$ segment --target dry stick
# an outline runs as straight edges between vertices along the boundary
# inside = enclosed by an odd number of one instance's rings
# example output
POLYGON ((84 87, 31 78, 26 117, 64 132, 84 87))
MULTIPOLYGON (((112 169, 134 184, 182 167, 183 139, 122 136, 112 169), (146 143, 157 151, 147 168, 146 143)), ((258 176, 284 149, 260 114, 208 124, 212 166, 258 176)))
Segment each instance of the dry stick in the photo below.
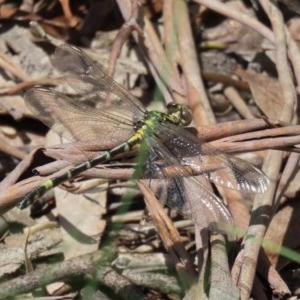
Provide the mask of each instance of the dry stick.
POLYGON ((284 109, 281 114, 280 119, 290 123, 294 114, 294 106, 296 102, 297 98, 292 76, 292 72, 289 66, 287 49, 286 48, 286 39, 284 22, 283 17, 279 9, 273 1, 265 0, 260 0, 261 4, 264 8, 269 17, 274 31, 276 51, 275 50, 276 58, 276 65, 278 76, 279 82, 282 90, 282 94, 285 100, 286 105, 284 109))
MULTIPOLYGON (((268 139, 272 137, 275 139, 279 139, 282 137, 288 138, 289 137, 297 137, 300 133, 300 125, 289 125, 291 126, 281 127, 277 127, 270 129, 266 128, 265 130, 261 130, 253 132, 247 132, 235 135, 228 135, 227 137, 220 139, 223 141, 235 142, 244 141, 249 141, 262 138, 268 141, 266 143, 273 142, 268 139)), ((273 148, 284 148, 291 144, 283 142, 285 143, 281 144, 279 144, 273 143, 272 149, 273 148)), ((261 150, 258 148, 246 148, 248 152, 249 151, 253 151, 261 150)))
POLYGON ((123 24, 116 37, 112 46, 112 48, 110 54, 108 66, 107 71, 107 75, 111 77, 113 77, 113 75, 115 71, 116 61, 119 56, 121 52, 122 47, 129 37, 131 33, 135 30, 137 31, 141 38, 143 36, 143 32, 142 30, 136 21, 138 14, 138 4, 136 0, 133 2, 131 14, 128 20, 123 24))
MULTIPOLYGON (((233 19, 251 28, 260 34, 267 39, 273 44, 274 44, 275 39, 272 31, 267 27, 260 22, 251 17, 224 4, 216 0, 194 0, 194 1, 204 5, 208 8, 213 10, 223 15, 233 19)), ((300 84, 300 63, 299 65, 300 57, 300 52, 299 48, 296 43, 292 38, 290 33, 286 27, 284 26, 286 32, 286 36, 288 49, 288 54, 293 66, 298 85, 299 88, 300 84)))
MULTIPOLYGON (((8 90, 8 91, 4 93, 8 95, 13 95, 19 93, 23 92, 22 91, 32 87, 36 85, 54 85, 59 84, 62 82, 63 78, 61 77, 57 77, 55 78, 43 78, 39 79, 31 80, 24 81, 15 85, 8 90)), ((1 92, 0 95, 2 94, 1 92)))
POLYGON ((182 95, 185 94, 181 86, 181 83, 178 71, 173 69, 170 64, 169 59, 166 55, 163 49, 160 41, 149 19, 146 16, 144 19, 145 25, 144 29, 145 39, 144 41, 147 48, 147 53, 152 63, 162 78, 164 82, 166 82, 170 90, 172 90, 182 95))
MULTIPOLYGON (((215 140, 211 143, 222 152, 236 153, 248 151, 254 151, 266 149, 275 148, 279 146, 286 147, 300 143, 300 125, 298 125, 261 130, 270 125, 258 119, 253 120, 229 122, 224 124, 212 125, 207 127, 199 128, 199 136, 203 139, 211 140, 217 138, 223 138, 220 140, 215 140), (244 132, 252 130, 260 130, 255 132, 245 133, 238 135, 224 138, 227 134, 234 133, 244 132)), ((37 168, 37 170, 42 176, 36 176, 32 178, 24 180, 12 186, 20 176, 29 166, 34 158, 35 152, 31 152, 5 180, 0 183, 1 196, 0 209, 15 205, 17 197, 22 197, 25 193, 31 190, 47 178, 55 176, 69 169, 73 163, 77 163, 80 161, 67 161, 68 157, 73 157, 73 152, 65 158, 61 158, 61 153, 64 151, 62 147, 57 149, 50 147, 44 151, 47 156, 57 160, 55 163, 51 163, 37 168)), ((84 176, 93 178, 97 177, 106 178, 127 179, 132 177, 132 168, 126 164, 124 168, 110 169, 111 164, 106 169, 105 165, 101 168, 95 168, 83 173, 84 176)))
MULTIPOLYGON (((137 35, 133 35, 136 40, 139 44, 140 49, 144 56, 150 70, 167 103, 173 100, 169 90, 172 90, 179 94, 183 95, 183 91, 181 87, 180 80, 178 72, 174 72, 170 65, 170 62, 165 54, 159 39, 154 28, 151 23, 145 15, 143 21, 144 40, 139 40, 137 35), (166 86, 167 83, 168 89, 166 86)), ((120 9, 124 18, 124 19, 128 19, 130 15, 131 11, 131 5, 132 5, 130 0, 117 0, 120 9)))
POLYGON ((224 94, 237 111, 243 118, 248 119, 252 119, 255 117, 254 116, 245 102, 239 94, 237 90, 234 88, 230 86, 226 88, 225 87, 224 94))
MULTIPOLYGON (((240 80, 234 79, 226 75, 224 75, 219 73, 211 72, 206 70, 202 72, 202 76, 204 80, 214 82, 222 83, 226 86, 230 86, 240 89, 238 90, 243 90, 250 91, 250 87, 248 83, 244 81, 240 80)), ((235 73, 236 75, 236 71, 235 69, 235 73)))
POLYGON ((73 28, 77 26, 79 22, 79 19, 74 16, 71 11, 69 3, 69 0, 59 0, 60 3, 64 14, 68 22, 70 27, 73 28))
MULTIPOLYGON (((170 89, 175 91, 183 95, 183 91, 181 87, 178 72, 174 73, 172 72, 175 71, 171 68, 169 60, 166 56, 156 32, 148 18, 145 15, 143 21, 144 28, 143 26, 144 34, 144 40, 142 41, 136 40, 139 42, 139 45, 146 55, 146 57, 149 56, 151 63, 160 75, 164 81, 169 83, 170 89)), ((119 0, 117 1, 124 18, 127 19, 130 15, 132 5, 130 0, 119 0)), ((133 38, 137 39, 136 36, 133 38)))
MULTIPOLYGON (((227 287, 226 293, 227 299, 239 299, 239 291, 237 287, 231 279, 228 262, 228 258, 224 252, 225 242, 225 238, 222 240, 218 239, 216 235, 213 235, 211 241, 212 244, 215 244, 211 251, 211 255, 212 257, 211 262, 212 266, 211 267, 212 271, 211 278, 212 282, 217 282, 219 281, 221 285, 227 287), (216 261, 221 261, 226 265, 218 265, 214 266, 216 261), (220 260, 219 256, 226 256, 221 259, 220 260), (228 276, 226 276, 228 271, 228 276), (225 275, 222 274, 225 273, 225 275)), ((225 299, 224 291, 220 289, 218 285, 212 286, 210 291, 209 298, 212 299, 225 299)))
POLYGON ((4 283, 0 284, 0 298, 2 299, 15 296, 20 294, 27 293, 35 289, 51 283, 77 277, 93 280, 93 274, 99 282, 108 287, 121 297, 124 299, 145 299, 145 296, 141 288, 138 288, 130 283, 127 279, 121 276, 109 267, 100 266, 99 263, 103 259, 102 252, 96 252, 91 254, 91 253, 67 260, 63 262, 54 265, 39 269, 29 274, 17 278, 4 283))
MULTIPOLYGON (((196 1, 222 14, 232 18, 252 28, 274 43, 274 37, 272 32, 267 28, 257 21, 250 17, 246 15, 236 11, 219 2, 214 0, 198 0, 196 1)), ((295 62, 299 56, 299 51, 290 37, 289 33, 288 36, 290 42, 289 44, 290 46, 289 53, 291 60, 295 62)), ((298 78, 300 78, 300 72, 298 72, 298 78)), ((297 64, 298 68, 299 70, 299 66, 297 64)), ((246 296, 247 298, 247 293, 246 296)))
POLYGON ((161 92, 166 103, 171 103, 173 102, 173 98, 168 88, 162 80, 160 75, 153 64, 152 64, 151 60, 146 58, 147 59, 145 59, 149 68, 150 72, 152 75, 157 85, 159 91, 161 92))
POLYGON ((122 271, 122 275, 129 279, 132 282, 138 286, 142 286, 151 290, 157 290, 164 294, 175 294, 179 295, 182 293, 182 289, 178 285, 178 280, 172 276, 166 274, 155 272, 155 273, 150 271, 146 272, 137 271, 134 269, 127 268, 122 271))
POLYGON ((260 22, 253 18, 237 10, 233 9, 233 7, 230 7, 216 0, 193 0, 205 6, 210 9, 235 20, 251 28, 260 34, 267 39, 272 43, 274 43, 274 36, 272 31, 267 27, 260 22))
MULTIPOLYGON (((248 120, 242 120, 232 121, 224 123, 214 124, 202 127, 198 127, 197 129, 199 137, 206 141, 210 141, 220 139, 228 136, 240 134, 247 132, 256 131, 261 131, 268 128, 276 128, 287 125, 286 124, 282 124, 272 120, 258 119, 252 119, 248 120)), ((254 134, 254 132, 251 133, 254 134)))
MULTIPOLYGON (((160 87, 167 102, 171 102, 172 98, 166 86, 166 82, 170 90, 174 91, 180 94, 184 94, 180 83, 179 75, 170 64, 169 60, 164 51, 154 29, 152 25, 146 16, 144 16, 144 28, 144 40, 139 43, 140 47, 145 54, 146 60, 149 56, 149 67, 151 71, 154 75, 155 80, 160 87)), ((131 9, 131 2, 123 0, 122 1, 118 0, 118 4, 123 15, 125 19, 128 19, 131 9)))
POLYGON ((174 17, 173 10, 174 2, 171 0, 167 0, 163 2, 163 11, 164 33, 164 40, 166 52, 166 56, 167 56, 170 62, 170 63, 174 69, 177 69, 176 63, 177 63, 179 59, 178 54, 179 56, 178 42, 175 30, 174 29, 174 17))
MULTIPOLYGON (((224 152, 235 153, 245 152, 250 151, 256 151, 270 149, 278 149, 284 150, 299 143, 300 125, 293 125, 281 128, 276 128, 262 130, 254 132, 243 133, 231 136, 225 133, 229 133, 231 128, 230 124, 237 124, 240 122, 229 122, 227 126, 225 122, 223 128, 221 123, 220 126, 210 126, 209 129, 211 129, 210 135, 207 135, 208 130, 203 131, 203 129, 198 129, 198 136, 202 139, 206 140, 204 139, 208 136, 212 136, 214 140, 209 139, 212 145, 224 152), (219 136, 213 131, 220 130, 221 127, 224 135, 225 136, 219 136)), ((300 148, 293 147, 292 151, 299 152, 300 148)))
MULTIPOLYGON (((164 32, 164 39, 165 49, 166 55, 170 62, 170 64, 173 69, 174 74, 179 77, 177 64, 179 63, 179 48, 178 41, 175 30, 175 24, 173 9, 174 4, 173 0, 164 0, 163 3, 163 10, 164 32)), ((173 91, 172 95, 175 102, 178 103, 187 104, 187 100, 185 95, 181 95, 173 91)))
MULTIPOLYGON (((179 45, 180 55, 180 63, 185 77, 187 88, 188 105, 190 106, 193 112, 193 118, 197 125, 203 125, 215 123, 215 118, 208 99, 206 93, 204 85, 199 74, 201 73, 200 68, 198 63, 198 59, 191 29, 189 16, 186 4, 183 0, 175 0, 173 9, 175 26, 179 45)), ((205 273, 206 267, 204 266, 201 270, 198 281, 197 287, 200 293, 205 291, 202 283, 205 282, 206 272, 205 273)), ((205 250, 201 257, 207 257, 207 248, 201 243, 206 243, 205 238, 202 241, 199 237, 197 247, 198 250, 205 250)), ((227 262, 219 262, 224 266, 227 262)), ((196 230, 196 234, 198 234, 197 229, 196 230)), ((222 249, 226 252, 225 248, 222 249)))
POLYGON ((3 53, 0 52, 0 67, 9 72, 16 77, 20 79, 25 81, 29 80, 30 77, 20 66, 16 65, 16 63, 11 60, 11 58, 3 53))
MULTIPOLYGON (((10 145, 5 142, 3 142, 0 140, 0 151, 7 154, 11 156, 13 156, 19 159, 24 159, 26 155, 26 153, 22 151, 17 149, 14 147, 10 145)), ((2 133, 0 133, 0 139, 3 137, 2 133)))
MULTIPOLYGON (((195 52, 195 47, 192 36, 187 11, 185 8, 185 3, 182 1, 175 1, 174 13, 176 20, 176 24, 179 24, 177 30, 181 59, 182 68, 186 77, 189 102, 189 105, 193 110, 195 122, 199 124, 201 123, 208 124, 215 123, 215 119, 208 100, 207 99, 203 84, 199 76, 200 71, 198 65, 197 56, 195 52)), ((237 201, 242 204, 243 200, 240 194, 236 192, 234 194, 230 191, 225 191, 228 196, 227 199, 231 199, 235 204, 233 207, 229 202, 230 209, 234 209, 237 201)), ((243 226, 241 225, 237 222, 236 226, 243 226)), ((244 211, 246 214, 246 207, 244 206, 244 211)))
POLYGON ((289 58, 292 64, 293 70, 294 70, 295 78, 297 82, 297 87, 299 93, 300 81, 300 66, 299 61, 300 63, 300 51, 298 45, 295 40, 291 37, 291 34, 287 28, 285 26, 286 40, 287 46, 288 48, 289 58))
POLYGON ((172 221, 170 219, 159 202, 155 197, 152 192, 144 181, 140 180, 137 183, 140 189, 145 197, 145 202, 154 222, 166 249, 171 253, 173 257, 175 262, 175 266, 182 281, 185 285, 185 289, 191 285, 191 279, 196 277, 195 276, 192 259, 186 251, 180 239, 180 236, 172 221))
MULTIPOLYGON (((291 34, 287 27, 284 25, 286 37, 286 41, 288 49, 289 57, 292 64, 293 69, 297 83, 297 90, 299 94, 300 76, 300 51, 298 46, 296 42, 291 36, 291 34)), ((289 179, 290 181, 293 171, 292 173, 292 168, 294 167, 294 173, 297 168, 298 162, 300 157, 292 153, 288 160, 288 162, 285 167, 282 174, 279 184, 279 186, 283 186, 285 183, 287 186, 289 179), (291 166, 291 162, 295 162, 293 167, 291 166)), ((280 204, 280 195, 278 194, 275 199, 276 199, 275 204, 275 210, 280 204)))
MULTIPOLYGON (((293 151, 293 148, 289 148, 296 144, 299 144, 300 140, 300 136, 295 136, 297 137, 288 137, 274 138, 266 139, 263 141, 259 140, 253 141, 249 141, 232 143, 220 142, 215 142, 211 144, 217 149, 222 147, 222 151, 230 153, 243 153, 253 151, 272 149, 284 150, 289 149, 287 150, 293 151), (287 147, 282 146, 284 143, 287 147), (246 152, 245 149, 249 149, 246 152)), ((300 149, 296 148, 295 147, 295 152, 300 152, 300 149)))
MULTIPOLYGON (((251 292, 256 270, 256 265, 262 241, 271 218, 273 206, 273 200, 275 195, 280 169, 282 164, 283 152, 270 152, 265 160, 263 168, 270 180, 270 185, 265 195, 256 197, 253 207, 253 211, 251 219, 251 225, 248 230, 244 242, 244 254, 243 263, 241 267, 240 276, 238 284, 241 291, 241 299, 249 299, 251 292), (249 238, 255 236, 255 239, 249 238)), ((286 49, 285 35, 283 21, 281 13, 273 4, 268 1, 260 1, 270 19, 275 36, 276 64, 280 84, 282 89, 282 93, 286 98, 287 104, 284 108, 282 114, 281 119, 290 123, 293 113, 293 109, 296 98, 296 95, 288 65, 286 49)), ((286 290, 286 285, 281 287, 286 290)))
POLYGON ((177 94, 184 98, 185 93, 182 87, 179 74, 177 69, 172 68, 172 66, 162 47, 161 43, 150 21, 146 17, 144 18, 145 24, 145 30, 144 28, 145 36, 145 45, 147 48, 147 55, 145 55, 146 59, 149 55, 149 60, 147 60, 149 67, 152 72, 156 77, 154 77, 158 85, 159 90, 162 92, 166 103, 170 103, 174 101, 173 96, 175 94, 177 94), (171 91, 173 92, 171 95, 171 91), (148 38, 149 40, 147 43, 148 38))
POLYGON ((201 71, 198 63, 198 59, 196 51, 196 47, 193 39, 193 35, 191 30, 189 17, 185 2, 181 0, 174 0, 174 8, 173 12, 180 52, 180 61, 185 76, 187 87, 188 104, 193 112, 193 118, 197 125, 205 125, 215 123, 215 119, 208 99, 206 93, 204 85, 199 75, 201 71))
MULTIPOLYGON (((276 269, 272 266, 271 267, 266 255, 262 250, 262 254, 258 257, 258 264, 260 267, 262 275, 265 278, 271 278, 270 283, 270 288, 271 288, 274 295, 280 299, 285 299, 290 293, 288 289, 276 269)), ((231 272, 234 282, 237 282, 240 274, 240 270, 244 261, 244 249, 241 249, 236 258, 235 264, 233 266, 231 272)))
POLYGON ((277 191, 275 199, 276 199, 275 203, 275 207, 274 210, 277 211, 278 207, 287 201, 287 199, 282 197, 291 179, 295 174, 295 167, 297 171, 298 169, 299 171, 299 154, 297 153, 291 153, 288 158, 287 162, 283 171, 281 175, 280 182, 279 182, 277 191))

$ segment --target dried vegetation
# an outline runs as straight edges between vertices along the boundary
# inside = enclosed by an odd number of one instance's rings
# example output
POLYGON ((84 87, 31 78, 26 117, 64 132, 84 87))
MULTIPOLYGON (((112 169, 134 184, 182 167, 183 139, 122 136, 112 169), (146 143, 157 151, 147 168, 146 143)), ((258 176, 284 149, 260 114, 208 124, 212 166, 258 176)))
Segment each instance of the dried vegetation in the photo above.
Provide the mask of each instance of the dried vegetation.
POLYGON ((0 134, 0 156, 2 181, 0 185, 1 234, 0 255, 0 299, 31 293, 36 297, 43 295, 66 297, 61 299, 181 299, 249 299, 250 295, 255 299, 282 298, 299 293, 299 215, 299 159, 300 129, 298 122, 298 105, 300 74, 299 32, 300 28, 300 7, 297 1, 235 1, 197 0, 188 2, 180 0, 138 0, 96 1, 41 0, 37 1, 0 1, 0 105, 1 111, 0 134), (112 144, 83 144, 63 144, 57 136, 50 133, 45 136, 46 128, 33 117, 27 109, 22 96, 25 90, 35 85, 57 86, 63 79, 52 67, 50 58, 55 45, 70 43, 84 47, 86 52, 105 67, 109 75, 124 85, 148 107, 154 108, 153 98, 160 98, 166 103, 173 101, 186 104, 192 109, 194 122, 199 136, 224 152, 238 154, 263 170, 271 180, 267 193, 255 197, 228 190, 217 191, 227 203, 234 220, 236 240, 226 243, 224 237, 193 226, 192 222, 174 213, 168 214, 157 201, 145 185, 139 183, 141 194, 131 182, 125 181, 132 176, 132 164, 124 160, 117 164, 107 164, 87 172, 81 177, 45 195, 31 210, 20 211, 15 206, 22 197, 45 179, 66 170, 71 166, 92 157, 98 151, 112 148, 112 144), (130 207, 123 195, 129 190, 134 197, 130 207), (150 216, 144 216, 143 194, 150 216), (32 177, 31 170, 35 168, 37 175, 32 177))

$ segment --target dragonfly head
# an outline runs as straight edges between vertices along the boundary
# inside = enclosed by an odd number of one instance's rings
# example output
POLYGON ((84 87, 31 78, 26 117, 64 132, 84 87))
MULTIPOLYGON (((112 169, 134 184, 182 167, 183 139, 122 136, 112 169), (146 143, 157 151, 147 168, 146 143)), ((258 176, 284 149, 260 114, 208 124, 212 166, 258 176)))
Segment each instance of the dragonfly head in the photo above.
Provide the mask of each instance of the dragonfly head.
POLYGON ((174 103, 169 103, 167 106, 168 115, 169 115, 172 122, 180 126, 184 127, 189 125, 192 121, 192 113, 189 107, 185 105, 174 103))

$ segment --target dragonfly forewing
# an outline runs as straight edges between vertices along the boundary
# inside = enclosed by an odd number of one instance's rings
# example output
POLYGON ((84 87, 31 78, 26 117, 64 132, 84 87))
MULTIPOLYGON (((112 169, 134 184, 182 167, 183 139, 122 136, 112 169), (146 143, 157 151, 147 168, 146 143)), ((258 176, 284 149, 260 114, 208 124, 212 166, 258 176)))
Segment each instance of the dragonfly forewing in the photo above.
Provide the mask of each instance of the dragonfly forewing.
POLYGON ((118 84, 111 78, 104 73, 100 64, 94 61, 79 48, 68 45, 62 45, 56 49, 53 59, 53 64, 61 73, 65 74, 66 80, 71 87, 84 97, 84 101, 89 101, 90 105, 102 110, 108 110, 116 116, 123 116, 135 122, 143 118, 145 110, 138 100, 124 88, 118 84))
POLYGON ((42 88, 32 88, 25 93, 25 98, 27 106, 35 116, 61 136, 71 141, 90 141, 98 139, 102 137, 107 139, 114 140, 119 143, 124 141, 131 136, 134 131, 134 125, 131 119, 126 118, 122 116, 115 117, 106 110, 96 109, 96 108, 78 100, 67 96, 54 90, 42 88))

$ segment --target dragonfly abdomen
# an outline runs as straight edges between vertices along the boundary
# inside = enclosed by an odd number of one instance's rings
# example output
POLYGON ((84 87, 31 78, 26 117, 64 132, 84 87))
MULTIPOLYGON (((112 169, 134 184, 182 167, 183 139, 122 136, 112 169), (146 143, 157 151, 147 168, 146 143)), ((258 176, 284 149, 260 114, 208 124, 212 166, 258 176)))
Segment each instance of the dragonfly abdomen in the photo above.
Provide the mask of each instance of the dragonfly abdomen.
POLYGON ((141 137, 136 133, 127 141, 110 150, 105 152, 91 160, 85 162, 73 168, 61 175, 48 179, 43 182, 35 189, 26 195, 24 199, 18 204, 19 208, 23 209, 27 207, 35 202, 48 191, 66 181, 71 179, 85 171, 86 171, 100 164, 110 160, 114 158, 118 155, 128 151, 132 149, 134 145, 140 141, 141 137))

